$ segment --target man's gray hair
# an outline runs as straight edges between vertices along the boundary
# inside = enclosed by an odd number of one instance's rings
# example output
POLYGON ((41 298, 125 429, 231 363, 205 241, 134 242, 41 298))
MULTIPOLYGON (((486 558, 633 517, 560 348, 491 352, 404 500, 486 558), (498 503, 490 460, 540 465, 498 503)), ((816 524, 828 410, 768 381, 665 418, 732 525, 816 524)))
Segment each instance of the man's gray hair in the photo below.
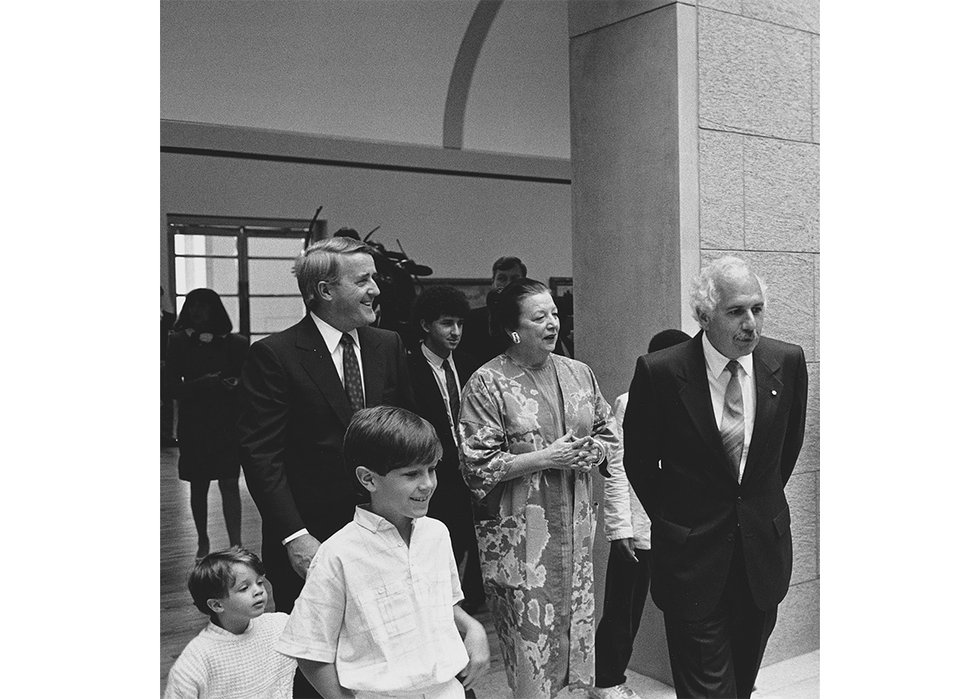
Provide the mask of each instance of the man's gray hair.
POLYGON ((333 285, 338 279, 339 260, 342 256, 360 253, 370 254, 370 247, 361 241, 346 237, 332 237, 315 243, 306 248, 295 260, 293 268, 304 303, 309 308, 317 297, 316 286, 321 280, 333 285))
POLYGON ((767 285, 760 276, 751 271, 746 261, 734 256, 724 256, 713 261, 702 269, 699 274, 694 280, 690 297, 690 305, 695 320, 701 325, 701 314, 710 316, 715 309, 719 298, 717 286, 719 280, 726 278, 733 278, 748 274, 754 276, 760 286, 764 303, 767 303, 767 285))

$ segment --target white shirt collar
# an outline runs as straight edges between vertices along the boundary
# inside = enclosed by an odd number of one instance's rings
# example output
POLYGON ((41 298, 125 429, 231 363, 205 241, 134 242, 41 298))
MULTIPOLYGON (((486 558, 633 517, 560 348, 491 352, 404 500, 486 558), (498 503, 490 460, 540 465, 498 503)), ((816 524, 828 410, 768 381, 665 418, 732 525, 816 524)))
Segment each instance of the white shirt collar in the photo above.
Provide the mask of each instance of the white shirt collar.
MULTIPOLYGON (((423 341, 420 345, 422 353, 428 362, 435 367, 441 369, 444 361, 446 360, 440 357, 427 347, 423 341)), ((451 365, 455 365, 452 361, 452 353, 446 358, 450 361, 451 365)))
MULTIPOLYGON (((730 360, 718 351, 711 343, 708 338, 706 333, 702 333, 702 340, 703 350, 708 370, 713 377, 720 378, 730 360)), ((753 373, 753 368, 752 353, 739 357, 736 361, 741 365, 747 376, 752 377, 753 373)))
MULTIPOLYGON (((333 354, 335 352, 343 334, 341 331, 320 318, 314 313, 309 313, 316 327, 323 338, 329 353, 333 354)), ((355 344, 359 349, 359 338, 357 328, 348 331, 353 338, 355 344)))
MULTIPOLYGON (((376 533, 388 530, 393 531, 396 535, 400 537, 394 524, 383 517, 372 512, 365 506, 360 504, 355 507, 355 511, 353 521, 358 525, 369 531, 376 533)), ((412 526, 414 530, 415 519, 412 519, 412 526)))

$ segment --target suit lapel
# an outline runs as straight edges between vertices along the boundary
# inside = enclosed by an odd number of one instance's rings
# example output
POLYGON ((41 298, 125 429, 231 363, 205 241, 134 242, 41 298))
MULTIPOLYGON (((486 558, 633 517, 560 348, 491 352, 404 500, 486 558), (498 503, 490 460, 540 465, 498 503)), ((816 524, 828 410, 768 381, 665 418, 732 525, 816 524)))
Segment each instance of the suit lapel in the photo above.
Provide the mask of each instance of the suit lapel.
POLYGON ((753 353, 753 364, 755 373, 756 393, 756 401, 755 418, 751 442, 743 475, 743 482, 750 473, 754 462, 765 449, 783 389, 783 383, 781 379, 781 366, 766 348, 764 337, 753 353))
MULTIPOLYGON (((417 378, 416 385, 419 389, 416 399, 420 407, 428 408, 428 413, 432 415, 445 416, 445 405, 441 392, 427 360, 420 349, 409 356, 409 362, 414 363, 413 373, 417 378)), ((448 422, 448 418, 444 418, 441 422, 448 422)))
POLYGON ((370 327, 358 328, 360 344, 366 407, 370 407, 380 405, 383 397, 384 381, 384 375, 386 363, 381 343, 382 335, 370 327))
POLYGON ((301 363, 304 369, 343 423, 348 424, 352 415, 348 399, 332 359, 322 337, 311 318, 308 314, 297 328, 297 337, 296 346, 301 352, 301 363))
POLYGON ((729 477, 734 478, 717 426, 713 410, 702 343, 702 330, 687 345, 685 359, 677 374, 679 397, 687 410, 703 441, 717 456, 716 463, 729 477))

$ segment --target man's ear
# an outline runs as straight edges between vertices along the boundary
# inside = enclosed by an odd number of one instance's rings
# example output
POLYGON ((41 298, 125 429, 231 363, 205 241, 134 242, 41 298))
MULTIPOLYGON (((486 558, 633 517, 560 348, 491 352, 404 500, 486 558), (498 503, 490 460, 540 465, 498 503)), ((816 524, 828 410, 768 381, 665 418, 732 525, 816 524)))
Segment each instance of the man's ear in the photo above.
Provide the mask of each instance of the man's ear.
POLYGON ((697 310, 697 317, 699 325, 702 329, 706 329, 709 322, 709 315, 702 310, 697 310))
POLYGON ((213 598, 209 598, 206 603, 208 607, 215 613, 217 614, 223 611, 223 605, 221 599, 213 598))
POLYGON ((357 466, 355 469, 355 476, 358 482, 369 492, 375 492, 377 489, 377 484, 375 480, 379 475, 364 466, 357 466))
POLYGON ((316 284, 315 288, 317 297, 327 301, 332 301, 332 296, 330 284, 323 280, 319 280, 316 284))
POLYGON ((427 322, 423 319, 419 319, 419 323, 424 335, 428 335, 432 324, 427 322))

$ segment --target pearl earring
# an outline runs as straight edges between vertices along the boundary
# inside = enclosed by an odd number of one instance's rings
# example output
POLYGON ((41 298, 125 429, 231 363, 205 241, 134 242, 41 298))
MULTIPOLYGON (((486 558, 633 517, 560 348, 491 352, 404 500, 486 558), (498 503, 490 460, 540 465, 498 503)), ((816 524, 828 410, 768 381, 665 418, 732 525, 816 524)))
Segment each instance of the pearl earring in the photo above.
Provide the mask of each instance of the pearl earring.
POLYGON ((511 338, 514 344, 519 344, 521 341, 519 334, 515 331, 511 333, 511 338))

